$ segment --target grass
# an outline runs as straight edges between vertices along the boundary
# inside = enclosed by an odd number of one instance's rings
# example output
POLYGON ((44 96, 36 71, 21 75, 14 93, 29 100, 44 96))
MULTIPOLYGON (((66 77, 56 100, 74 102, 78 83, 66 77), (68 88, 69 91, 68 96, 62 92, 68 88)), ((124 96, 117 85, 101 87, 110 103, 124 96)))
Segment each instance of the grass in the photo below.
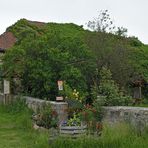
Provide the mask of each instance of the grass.
POLYGON ((80 139, 73 140, 69 138, 70 139, 65 139, 61 138, 57 139, 52 145, 52 148, 58 148, 56 147, 65 148, 147 148, 148 144, 148 130, 144 132, 142 136, 140 135, 133 129, 127 125, 123 124, 119 124, 111 128, 112 127, 105 127, 101 137, 95 137, 89 136, 78 138, 80 139))
POLYGON ((50 145, 49 142, 49 133, 45 132, 41 132, 33 130, 32 125, 31 116, 31 112, 24 106, 22 102, 17 103, 19 104, 13 104, 6 107, 2 106, 0 106, 0 148, 99 148, 147 148, 148 144, 148 129, 145 130, 142 134, 142 136, 140 132, 140 134, 135 130, 129 126, 124 124, 120 124, 112 127, 109 127, 105 125, 101 137, 95 137, 89 136, 81 137, 77 139, 66 138, 60 137, 55 140, 50 142, 50 145))
MULTIPOLYGON (((7 116, 4 116, 10 118, 6 120, 2 119, 0 116, 0 122, 1 122, 1 118, 3 121, 3 123, 1 123, 0 124, 0 148, 31 148, 42 147, 43 144, 43 147, 47 147, 48 146, 46 133, 41 133, 43 134, 33 131, 31 128, 30 130, 23 127, 22 128, 20 124, 18 127, 18 123, 15 122, 9 115, 5 114, 7 116), (46 138, 43 138, 44 137, 46 138)), ((22 118, 21 115, 20 118, 22 118)))
POLYGON ((48 133, 44 132, 40 132, 33 130, 32 125, 31 116, 31 112, 25 107, 24 107, 20 110, 18 110, 17 105, 13 105, 17 108, 14 109, 12 106, 6 107, 5 107, 1 105, 0 108, 0 148, 44 148, 48 147, 48 133))

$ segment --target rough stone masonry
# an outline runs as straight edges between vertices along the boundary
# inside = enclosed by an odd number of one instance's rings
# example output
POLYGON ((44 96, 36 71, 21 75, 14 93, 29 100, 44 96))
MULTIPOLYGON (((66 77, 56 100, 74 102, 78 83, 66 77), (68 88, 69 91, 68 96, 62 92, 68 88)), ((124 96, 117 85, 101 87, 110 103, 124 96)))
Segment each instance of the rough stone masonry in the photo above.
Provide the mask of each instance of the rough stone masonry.
POLYGON ((104 121, 110 124, 125 122, 129 123, 133 126, 141 130, 145 128, 146 127, 148 127, 148 108, 140 107, 134 107, 118 106, 114 106, 112 107, 104 107, 104 121))
MULTIPOLYGON (((147 126, 148 126, 148 108, 140 107, 134 107, 118 106, 114 106, 112 107, 104 107, 104 117, 103 121, 108 123, 111 124, 119 123, 123 122, 127 122, 136 127, 141 129, 147 126)), ((28 105, 28 107, 32 109, 36 112, 38 108, 41 108, 44 103, 50 103, 52 107, 58 114, 60 122, 67 120, 68 113, 67 112, 68 108, 68 104, 65 102, 61 102, 47 101, 35 98, 29 97, 25 97, 26 101, 26 102, 28 105)))
POLYGON ((58 115, 59 120, 59 124, 64 121, 68 119, 67 118, 68 114, 67 115, 68 104, 66 102, 62 102, 48 101, 35 98, 29 97, 22 97, 26 99, 26 102, 29 108, 30 108, 35 112, 37 112, 37 110, 42 108, 42 107, 45 103, 47 104, 51 104, 52 109, 56 111, 58 115))

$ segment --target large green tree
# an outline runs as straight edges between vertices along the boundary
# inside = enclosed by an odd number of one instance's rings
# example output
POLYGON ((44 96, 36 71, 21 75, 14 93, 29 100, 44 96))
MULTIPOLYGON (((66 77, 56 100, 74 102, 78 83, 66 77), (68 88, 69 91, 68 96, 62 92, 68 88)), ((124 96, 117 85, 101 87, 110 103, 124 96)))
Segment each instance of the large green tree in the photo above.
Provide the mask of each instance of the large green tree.
POLYGON ((15 84, 14 78, 20 80, 22 87, 22 93, 37 97, 44 98, 55 99, 55 96, 58 95, 57 84, 57 80, 64 80, 72 89, 76 88, 79 92, 86 92, 88 87, 87 76, 90 72, 87 72, 90 64, 86 64, 87 60, 92 59, 91 53, 84 42, 83 38, 84 38, 83 30, 79 27, 73 24, 65 25, 53 24, 53 23, 45 25, 43 30, 47 30, 47 33, 42 33, 44 32, 33 26, 29 24, 24 20, 15 25, 9 28, 10 31, 14 32, 18 38, 18 41, 13 48, 9 49, 6 54, 4 58, 4 63, 3 68, 5 77, 9 78, 15 84), (19 33, 14 31, 19 30, 19 33))
MULTIPOLYGON (((13 33, 17 39, 16 44, 12 48, 7 50, 4 59, 3 71, 4 71, 3 75, 11 80, 14 85, 14 90, 16 90, 16 80, 19 80, 21 84, 21 91, 26 94, 42 98, 46 97, 47 98, 54 99, 58 92, 57 87, 57 80, 65 80, 68 86, 72 89, 76 88, 80 92, 86 92, 91 93, 91 86, 95 84, 99 84, 101 78, 97 76, 96 71, 100 71, 104 66, 108 66, 111 71, 113 79, 118 84, 120 89, 123 87, 128 90, 128 86, 132 80, 136 75, 141 76, 146 81, 148 81, 147 77, 148 73, 147 69, 147 54, 148 48, 141 43, 138 39, 134 38, 128 38, 120 34, 116 35, 109 33, 103 29, 102 31, 96 30, 93 31, 85 30, 80 26, 73 24, 63 24, 49 23, 39 26, 24 19, 17 22, 6 30, 13 33)), ((146 87, 143 88, 146 95, 146 91, 147 93, 146 87)), ((107 15, 107 11, 105 15, 107 15)), ((110 20, 110 16, 108 19, 110 20)))

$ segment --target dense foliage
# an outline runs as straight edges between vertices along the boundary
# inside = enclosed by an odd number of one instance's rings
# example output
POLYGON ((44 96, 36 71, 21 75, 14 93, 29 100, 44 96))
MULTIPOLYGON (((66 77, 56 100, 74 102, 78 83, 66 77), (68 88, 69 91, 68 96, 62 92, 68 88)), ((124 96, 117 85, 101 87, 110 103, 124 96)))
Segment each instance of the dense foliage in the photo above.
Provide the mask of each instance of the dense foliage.
POLYGON ((104 96, 104 99, 102 99, 104 102, 103 106, 104 105, 110 106, 119 105, 128 105, 130 102, 130 97, 126 95, 126 97, 121 90, 120 91, 118 86, 112 78, 110 70, 109 70, 105 67, 103 67, 100 72, 100 84, 98 89, 100 94, 104 96))
POLYGON ((89 68, 83 61, 91 58, 91 54, 84 42, 82 38, 84 32, 82 28, 77 26, 73 24, 59 25, 61 24, 47 24, 42 30, 40 35, 40 30, 35 28, 33 25, 27 24, 27 20, 21 20, 15 25, 9 28, 16 36, 19 36, 16 44, 13 48, 8 51, 4 59, 4 68, 6 72, 7 77, 12 78, 12 77, 20 79, 23 87, 22 90, 23 92, 40 98, 49 97, 52 99, 57 95, 57 80, 65 80, 70 87, 76 88, 80 91, 86 92, 87 86, 85 72, 90 73, 86 70, 89 68), (22 29, 18 31, 21 28, 27 32, 22 33, 22 29), (13 63, 11 67, 10 63, 13 63), (42 33, 45 31, 47 33, 42 33))
MULTIPOLYGON (((133 80, 140 77, 146 82, 148 79, 148 46, 142 44, 137 38, 133 37, 129 38, 104 32, 93 32, 83 29, 82 26, 78 26, 74 24, 63 24, 49 23, 39 26, 24 19, 23 18, 6 30, 12 32, 16 36, 17 40, 16 44, 11 49, 7 50, 4 60, 4 64, 3 68, 4 72, 4 76, 11 80, 12 91, 15 92, 18 87, 17 92, 20 92, 29 95, 42 98, 48 98, 52 100, 58 95, 57 84, 57 80, 64 80, 71 90, 77 89, 80 94, 90 97, 91 95, 91 89, 95 84, 100 85, 100 79, 97 75, 95 70, 100 71, 103 66, 107 66, 110 70, 114 80, 119 86, 119 90, 124 90, 124 93, 131 93, 130 84, 133 80)), ((146 95, 148 87, 144 86, 143 89, 144 94, 146 95)))

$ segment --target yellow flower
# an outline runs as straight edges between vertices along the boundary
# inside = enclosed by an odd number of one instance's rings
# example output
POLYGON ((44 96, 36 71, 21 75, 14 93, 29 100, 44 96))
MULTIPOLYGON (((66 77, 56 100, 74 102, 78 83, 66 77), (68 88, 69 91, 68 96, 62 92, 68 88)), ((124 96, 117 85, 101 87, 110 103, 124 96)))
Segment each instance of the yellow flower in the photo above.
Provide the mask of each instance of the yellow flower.
POLYGON ((75 94, 76 97, 78 97, 78 94, 75 94))

